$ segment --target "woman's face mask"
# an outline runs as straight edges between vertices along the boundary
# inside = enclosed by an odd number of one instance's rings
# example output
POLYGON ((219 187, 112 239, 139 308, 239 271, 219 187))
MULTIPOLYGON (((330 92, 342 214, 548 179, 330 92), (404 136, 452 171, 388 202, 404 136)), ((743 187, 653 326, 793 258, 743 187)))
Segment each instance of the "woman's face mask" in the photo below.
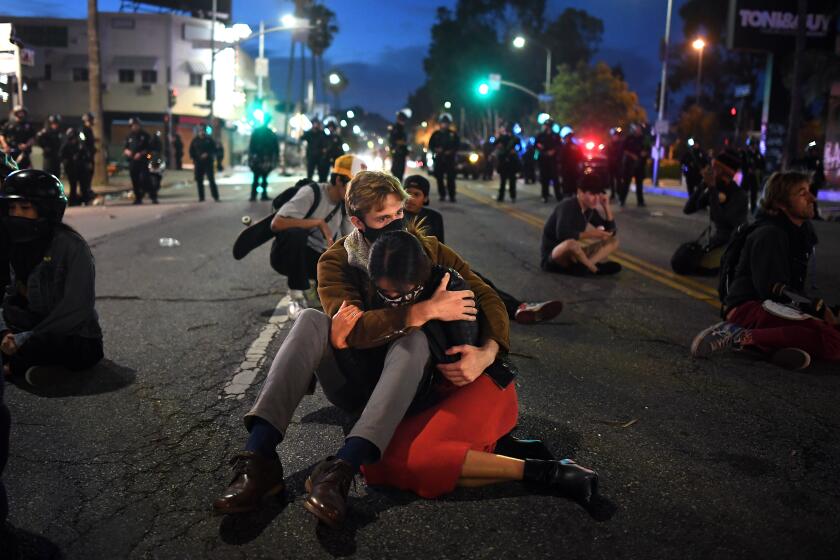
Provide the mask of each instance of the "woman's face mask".
POLYGON ((377 294, 382 301, 389 307, 400 307, 411 304, 419 297, 423 290, 423 285, 421 284, 412 289, 412 290, 397 297, 390 297, 394 294, 386 295, 381 288, 377 287, 377 294))
POLYGON ((8 233, 12 243, 25 243, 48 237, 51 231, 50 225, 47 220, 42 218, 34 219, 17 216, 3 216, 2 221, 3 225, 8 233))

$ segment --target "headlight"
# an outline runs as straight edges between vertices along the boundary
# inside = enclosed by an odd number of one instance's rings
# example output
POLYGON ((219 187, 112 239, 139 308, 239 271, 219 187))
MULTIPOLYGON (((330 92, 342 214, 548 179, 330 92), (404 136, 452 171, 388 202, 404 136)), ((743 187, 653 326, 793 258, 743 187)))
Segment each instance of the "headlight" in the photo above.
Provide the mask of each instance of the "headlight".
POLYGON ((479 155, 476 153, 471 153, 468 158, 471 163, 477 163, 479 159, 479 155))

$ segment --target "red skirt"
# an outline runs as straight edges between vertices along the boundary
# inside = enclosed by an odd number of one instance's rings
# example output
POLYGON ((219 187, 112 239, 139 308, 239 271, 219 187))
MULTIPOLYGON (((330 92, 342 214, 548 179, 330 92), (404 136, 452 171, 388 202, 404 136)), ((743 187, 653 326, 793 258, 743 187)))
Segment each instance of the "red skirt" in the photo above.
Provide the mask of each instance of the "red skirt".
POLYGON ((379 462, 362 467, 367 484, 389 486, 413 492, 424 498, 433 498, 453 491, 460 476, 468 449, 492 453, 497 440, 515 428, 518 412, 518 402, 514 382, 502 391, 487 375, 482 375, 472 383, 459 388, 449 384, 437 388, 445 394, 436 405, 415 415, 405 418, 397 428, 389 445, 379 462))

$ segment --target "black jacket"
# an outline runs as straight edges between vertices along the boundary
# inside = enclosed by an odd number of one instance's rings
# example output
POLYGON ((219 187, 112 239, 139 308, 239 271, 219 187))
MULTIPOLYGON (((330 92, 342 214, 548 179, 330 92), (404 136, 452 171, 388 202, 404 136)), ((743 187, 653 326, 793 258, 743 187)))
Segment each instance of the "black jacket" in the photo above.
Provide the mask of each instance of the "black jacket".
POLYGON ((217 148, 215 141, 211 137, 207 136, 202 137, 198 136, 191 141, 189 149, 189 154, 195 165, 199 165, 212 164, 216 156, 217 148))
POLYGON ((123 148, 129 150, 133 156, 138 153, 145 153, 150 150, 151 136, 144 130, 141 129, 135 132, 131 132, 127 137, 123 148))
POLYGON ((748 216, 748 194, 735 183, 732 183, 728 186, 716 185, 709 188, 702 185, 694 191, 686 203, 683 210, 685 214, 691 214, 709 207, 710 218, 714 226, 714 232, 710 240, 709 247, 714 248, 726 245, 729 241, 734 231, 742 224, 747 222, 748 216), (718 196, 719 191, 726 195, 726 201, 721 203, 718 196))
POLYGON ((539 152, 538 159, 541 165, 549 165, 554 166, 558 160, 562 142, 560 136, 553 132, 542 132, 536 136, 536 148, 539 152))
POLYGON ((772 216, 760 213, 757 217, 754 230, 747 236, 725 299, 725 308, 730 309, 748 301, 761 301, 773 297, 772 290, 774 285, 782 284, 794 291, 804 295, 808 264, 818 240, 810 220, 797 227, 783 214, 772 216))
POLYGON ((405 127, 402 123, 397 122, 393 125, 389 135, 389 147, 392 157, 406 157, 408 153, 407 135, 405 127))
POLYGON ((519 137, 506 134, 497 138, 495 145, 496 149, 497 163, 497 169, 501 172, 515 172, 519 170, 521 166, 517 150, 520 146, 519 137))
POLYGON ((327 135, 322 129, 311 128, 302 135, 301 140, 307 142, 305 154, 308 161, 318 161, 325 155, 327 135))
POLYGON ((63 141, 63 135, 58 129, 44 128, 36 135, 36 144, 43 149, 43 156, 45 159, 54 160, 58 158, 63 141))
POLYGON ((432 134, 429 141, 429 149, 434 155, 434 161, 442 161, 454 162, 456 154, 460 146, 460 140, 458 134, 450 129, 439 129, 432 134))

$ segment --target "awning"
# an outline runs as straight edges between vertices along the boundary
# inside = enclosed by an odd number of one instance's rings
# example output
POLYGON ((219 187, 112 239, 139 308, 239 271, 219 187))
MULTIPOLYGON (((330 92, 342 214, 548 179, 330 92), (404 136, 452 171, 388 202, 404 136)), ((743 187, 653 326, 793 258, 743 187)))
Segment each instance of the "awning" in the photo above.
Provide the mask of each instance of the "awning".
POLYGON ((190 73, 193 74, 205 75, 210 73, 210 70, 204 62, 197 60, 191 60, 186 62, 186 64, 190 73))
POLYGON ((69 54, 64 57, 61 65, 65 68, 88 68, 88 56, 85 54, 69 54))
POLYGON ((111 67, 115 69, 148 70, 156 69, 158 64, 158 57, 144 56, 116 56, 112 58, 111 67))

